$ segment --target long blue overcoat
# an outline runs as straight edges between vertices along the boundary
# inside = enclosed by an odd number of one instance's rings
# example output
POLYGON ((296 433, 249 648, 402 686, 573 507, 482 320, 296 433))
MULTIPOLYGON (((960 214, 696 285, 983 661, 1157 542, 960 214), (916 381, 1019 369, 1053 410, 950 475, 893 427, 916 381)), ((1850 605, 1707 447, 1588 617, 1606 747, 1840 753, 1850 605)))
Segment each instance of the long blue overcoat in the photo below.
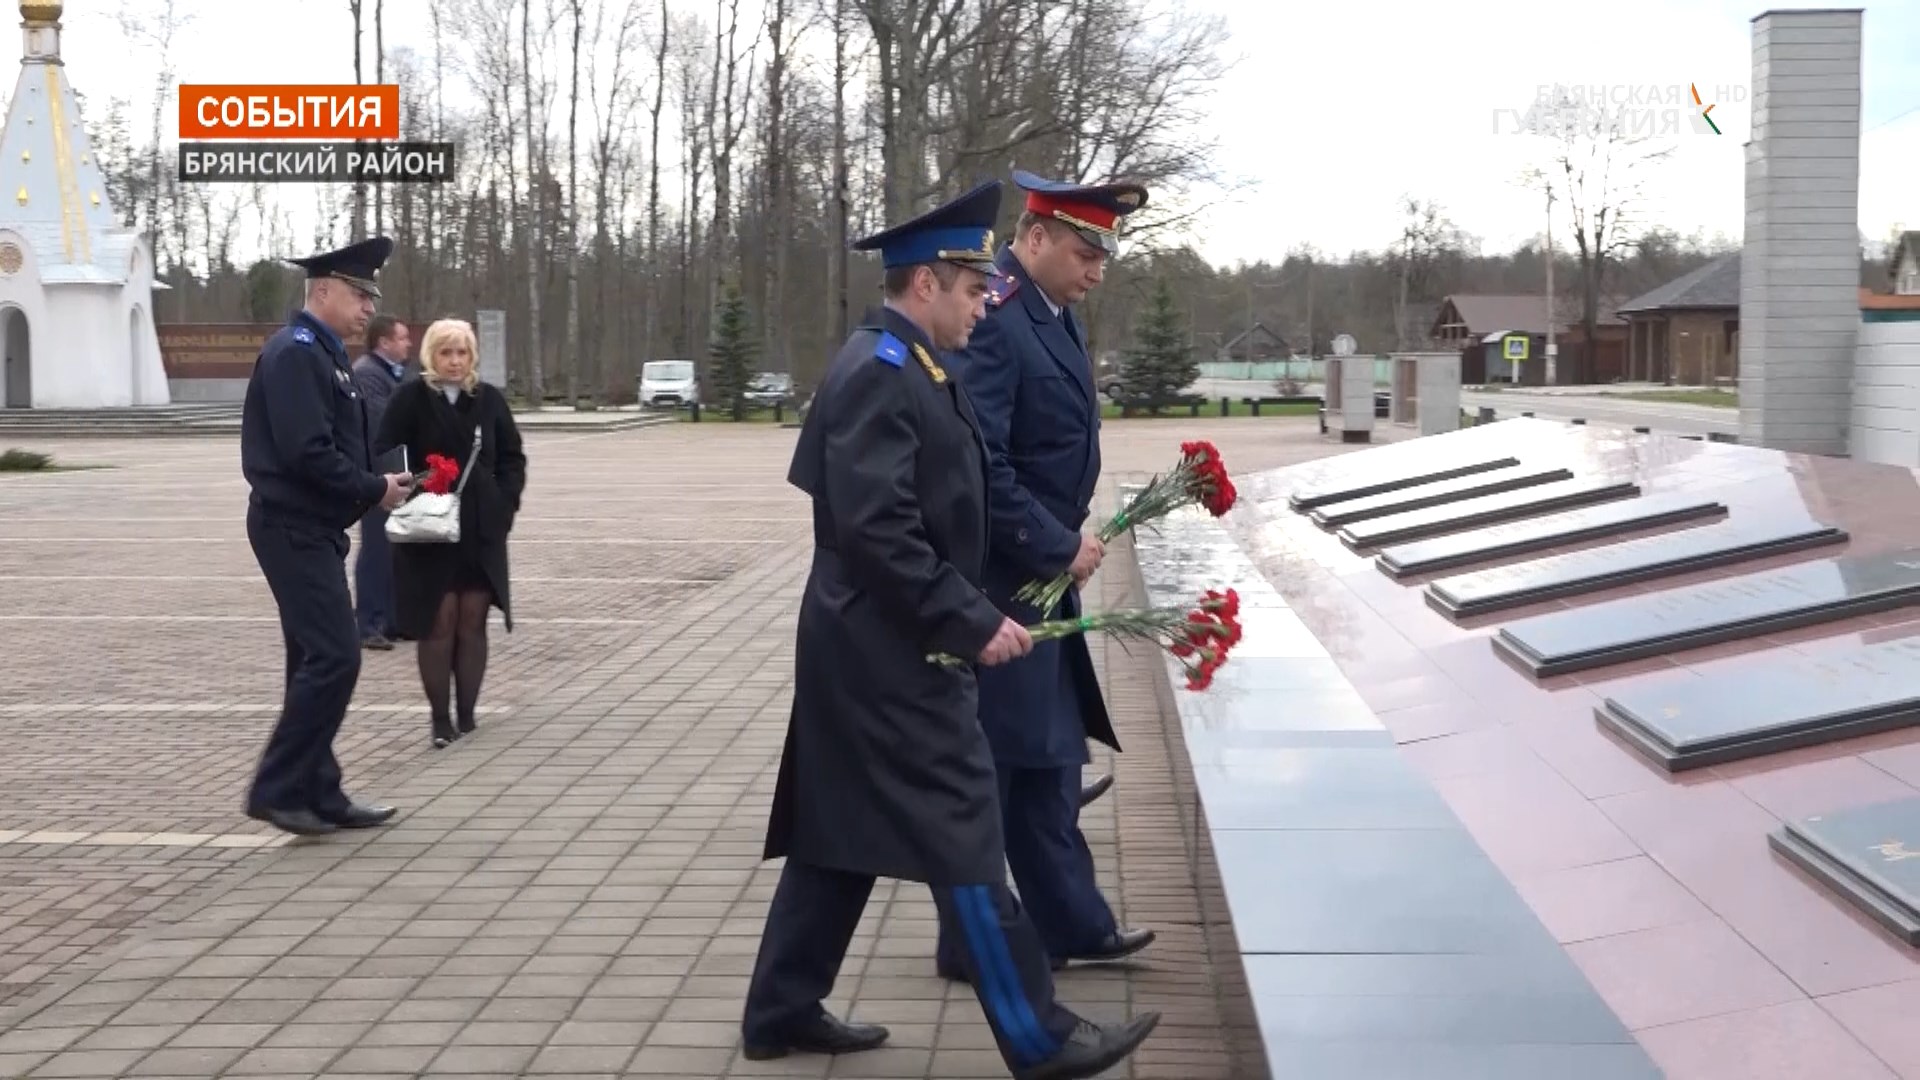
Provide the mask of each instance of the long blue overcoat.
MULTIPOLYGON (((989 451, 990 545, 982 586, 996 606, 1023 625, 1044 618, 1078 617, 1079 594, 1070 588, 1058 611, 1044 614, 1011 598, 1027 581, 1062 574, 1076 556, 1100 472, 1100 404, 1083 338, 1069 308, 1056 314, 1008 247, 995 259, 1001 271, 983 318, 952 362, 969 396, 989 451)), ((1000 766, 1040 768, 1086 764, 1088 737, 1120 750, 1083 634, 1053 642, 1039 643, 1027 658, 979 671, 980 720, 1000 766)))

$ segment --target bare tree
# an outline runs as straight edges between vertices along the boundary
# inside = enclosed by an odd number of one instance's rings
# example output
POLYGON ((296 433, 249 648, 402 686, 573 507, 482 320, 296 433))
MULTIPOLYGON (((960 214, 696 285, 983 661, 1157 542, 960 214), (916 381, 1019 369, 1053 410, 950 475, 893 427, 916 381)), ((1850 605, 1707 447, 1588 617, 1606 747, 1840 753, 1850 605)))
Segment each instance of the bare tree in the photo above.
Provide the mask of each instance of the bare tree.
MULTIPOLYGON (((162 277, 173 258, 165 249, 161 212, 163 185, 163 122, 176 75, 172 48, 176 35, 192 23, 193 15, 180 11, 176 0, 158 0, 157 9, 153 0, 131 5, 124 0, 116 18, 123 33, 131 41, 144 45, 157 55, 157 67, 151 124, 151 140, 147 152, 148 174, 146 188, 146 227, 151 245, 156 278, 162 277)), ((184 259, 184 251, 177 256, 184 259)))
POLYGON ((704 177, 711 107, 716 92, 710 87, 704 109, 697 95, 707 63, 704 24, 695 16, 683 16, 682 25, 677 33, 678 103, 682 119, 681 139, 685 162, 682 171, 683 190, 680 223, 681 252, 678 283, 681 302, 681 336, 676 347, 691 352, 701 340, 708 310, 705 287, 696 297, 693 282, 706 282, 705 274, 696 270, 702 232, 704 177))
POLYGON ((1395 310, 1396 343, 1400 349, 1412 348, 1424 334, 1414 324, 1410 301, 1429 299, 1431 286, 1441 262, 1450 255, 1457 256, 1461 246, 1461 233, 1437 203, 1403 195, 1399 204, 1403 219, 1400 236, 1389 249, 1389 262, 1396 275, 1395 310))
MULTIPOLYGON (((772 370, 791 371, 784 314, 786 279, 793 226, 789 171, 785 167, 790 154, 786 124, 787 60, 797 42, 788 38, 792 0, 767 0, 766 29, 770 50, 766 87, 765 133, 762 156, 765 208, 763 238, 766 264, 762 308, 763 354, 772 370)), ((805 28, 794 27, 795 37, 805 28)))
POLYGON ((751 101, 755 54, 760 39, 756 34, 744 59, 737 51, 740 0, 717 0, 713 79, 715 90, 709 97, 708 132, 712 145, 715 208, 710 233, 712 273, 709 277, 709 311, 718 304, 723 281, 738 276, 733 230, 735 153, 749 122, 749 109, 744 104, 751 101), (744 66, 746 86, 739 86, 740 70, 744 66), (735 109, 736 94, 744 105, 735 109), (725 30, 718 29, 724 12, 725 30))
POLYGON ((663 0, 660 4, 660 22, 658 38, 652 43, 655 66, 653 99, 649 109, 651 142, 648 157, 649 175, 646 252, 647 280, 647 301, 643 340, 642 361, 654 359, 661 308, 659 267, 661 230, 663 222, 660 183, 660 142, 662 130, 661 118, 667 87, 667 63, 672 41, 669 9, 663 0))
MULTIPOLYGON (((375 84, 385 84, 384 15, 384 0, 375 0, 374 17, 375 57, 375 84)), ((383 233, 385 186, 376 184, 373 191, 374 199, 372 218, 372 228, 375 233, 383 233)))
POLYGON ((832 190, 829 239, 829 277, 833 318, 831 332, 832 341, 844 340, 849 334, 849 244, 848 227, 851 211, 846 88, 849 71, 848 55, 853 24, 850 9, 852 0, 826 0, 831 6, 831 20, 834 38, 833 83, 834 88, 832 170, 832 190))
POLYGON ((537 409, 545 402, 541 313, 542 274, 539 264, 539 247, 543 229, 542 198, 547 172, 541 150, 545 128, 544 114, 535 110, 535 77, 533 71, 533 0, 523 0, 521 54, 526 67, 522 83, 529 184, 524 240, 526 283, 528 302, 528 398, 537 409))
MULTIPOLYGON (((624 260, 616 263, 614 234, 617 229, 624 241, 624 212, 625 184, 620 184, 621 213, 613 206, 615 182, 631 157, 625 148, 632 128, 633 106, 641 89, 625 67, 642 14, 638 0, 628 0, 616 29, 611 50, 612 66, 604 103, 601 96, 597 63, 590 65, 587 72, 589 102, 594 111, 594 142, 592 153, 595 176, 595 255, 597 306, 600 316, 583 347, 584 354, 595 358, 597 368, 602 358, 608 312, 621 311, 623 326, 627 306, 623 299, 616 307, 612 299, 616 284, 625 286, 624 260)), ((597 0, 593 42, 595 55, 599 54, 607 12, 605 0, 597 0)), ((603 377, 595 390, 596 394, 605 389, 603 377)))
MULTIPOLYGON (((1583 347, 1569 381, 1582 382, 1591 377, 1593 344, 1596 340, 1600 298, 1610 263, 1631 248, 1638 235, 1646 184, 1653 166, 1670 156, 1673 145, 1626 132, 1619 117, 1564 94, 1542 104, 1544 129, 1553 146, 1554 193, 1567 203, 1581 276, 1583 347)), ((1544 183, 1546 175, 1535 169, 1529 175, 1530 183, 1544 183)))
POLYGON ((927 182, 927 151, 933 123, 930 111, 936 89, 955 72, 958 60, 974 43, 974 29, 990 23, 994 9, 1008 0, 980 0, 983 10, 979 22, 971 28, 963 18, 968 6, 964 0, 857 0, 871 32, 879 67, 878 86, 884 184, 884 209, 886 220, 904 220, 931 190, 927 182))
MULTIPOLYGON (((352 190, 352 226, 351 239, 356 242, 366 238, 367 234, 368 185, 363 181, 355 181, 352 190)), ((352 16, 353 32, 353 67, 356 86, 363 84, 363 22, 362 18, 363 0, 346 0, 352 16)), ((365 141, 356 141, 356 147, 364 151, 365 141)))
POLYGON ((567 369, 569 405, 578 407, 581 355, 580 347, 578 204, 578 112, 580 77, 580 49, 584 24, 582 0, 571 0, 570 5, 573 22, 571 76, 568 110, 568 174, 566 198, 566 271, 567 303, 564 363, 567 369))

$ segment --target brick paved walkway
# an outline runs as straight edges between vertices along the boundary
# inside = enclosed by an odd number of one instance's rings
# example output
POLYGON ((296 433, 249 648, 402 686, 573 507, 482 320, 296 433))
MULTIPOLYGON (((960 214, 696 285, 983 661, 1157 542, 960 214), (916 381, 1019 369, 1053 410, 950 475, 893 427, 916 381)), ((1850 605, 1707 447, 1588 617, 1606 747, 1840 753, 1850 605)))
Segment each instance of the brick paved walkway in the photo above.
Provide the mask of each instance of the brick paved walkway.
MULTIPOLYGON (((339 748, 354 792, 404 807, 397 825, 370 834, 291 842, 238 813, 244 785, 278 699, 282 659, 272 605, 243 538, 244 490, 231 445, 217 440, 46 442, 63 462, 116 468, 0 479, 0 792, 0 1077, 823 1076, 967 1077, 1005 1075, 971 994, 932 977, 933 909, 919 886, 879 887, 836 990, 837 1005, 895 1030, 889 1049, 836 1061, 743 1062, 735 1050, 740 1003, 776 870, 757 861, 788 705, 793 617, 808 555, 806 504, 782 479, 794 433, 764 426, 681 425, 626 433, 531 435, 529 503, 512 543, 517 633, 496 632, 479 733, 443 752, 430 750, 411 650, 369 654, 339 748)), ((1168 1020, 1123 1076, 1180 1078, 1265 1076, 1209 853, 1195 847, 1195 802, 1156 659, 1097 651, 1124 744, 1115 791, 1088 811, 1088 835, 1122 919, 1162 932, 1142 965, 1063 974, 1062 999, 1104 1018, 1161 1008, 1168 1020)), ((1333 451, 1303 419, 1110 424, 1108 481, 1165 464, 1179 439, 1205 432, 1243 469, 1266 468, 1333 451)), ((1100 582, 1103 604, 1129 603, 1131 554, 1121 551, 1100 582)))

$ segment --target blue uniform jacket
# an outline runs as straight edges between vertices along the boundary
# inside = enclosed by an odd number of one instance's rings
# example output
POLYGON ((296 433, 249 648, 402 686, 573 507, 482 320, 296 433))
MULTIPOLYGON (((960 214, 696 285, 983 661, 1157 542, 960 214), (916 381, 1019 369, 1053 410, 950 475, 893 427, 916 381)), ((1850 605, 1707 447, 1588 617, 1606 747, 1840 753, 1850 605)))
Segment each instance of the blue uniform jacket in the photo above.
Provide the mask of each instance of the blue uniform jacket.
POLYGON ((266 341, 252 373, 244 400, 241 437, 241 469, 251 488, 250 503, 273 518, 344 531, 380 502, 386 490, 385 480, 373 471, 370 434, 364 403, 354 381, 344 345, 332 331, 302 310, 266 341))
MULTIPOLYGON (((989 452, 990 547, 982 581, 985 592, 1002 611, 1021 623, 1080 614, 1079 595, 1070 589, 1058 613, 1041 613, 1011 598, 1028 581, 1064 573, 1077 553, 1100 472, 1100 405, 1088 356, 1068 330, 1069 309, 1056 316, 1009 248, 1003 248, 996 259, 1003 277, 965 348, 954 354, 951 363, 968 394, 989 452)), ((1043 768, 1087 763, 1089 736, 1119 750, 1084 637, 1038 644, 1027 658, 979 671, 980 719, 1000 765, 1043 768)))

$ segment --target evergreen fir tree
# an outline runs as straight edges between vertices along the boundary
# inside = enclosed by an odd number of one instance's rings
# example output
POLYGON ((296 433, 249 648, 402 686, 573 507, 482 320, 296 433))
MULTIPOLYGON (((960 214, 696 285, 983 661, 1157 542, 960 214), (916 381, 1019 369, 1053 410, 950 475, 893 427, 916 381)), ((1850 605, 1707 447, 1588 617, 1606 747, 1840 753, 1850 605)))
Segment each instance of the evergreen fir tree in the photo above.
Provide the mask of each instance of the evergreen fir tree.
POLYGON ((745 299, 735 283, 727 282, 717 309, 713 333, 709 348, 709 377, 713 390, 712 402, 715 408, 724 409, 737 420, 742 419, 746 411, 746 395, 754 378, 753 361, 757 346, 751 333, 745 299))
POLYGON ((1154 403, 1150 411, 1157 413, 1161 405, 1174 399, 1199 377, 1199 368, 1193 357, 1169 281, 1163 276, 1156 279, 1146 307, 1142 309, 1134 329, 1135 345, 1126 354, 1122 367, 1122 378, 1127 399, 1154 403))

